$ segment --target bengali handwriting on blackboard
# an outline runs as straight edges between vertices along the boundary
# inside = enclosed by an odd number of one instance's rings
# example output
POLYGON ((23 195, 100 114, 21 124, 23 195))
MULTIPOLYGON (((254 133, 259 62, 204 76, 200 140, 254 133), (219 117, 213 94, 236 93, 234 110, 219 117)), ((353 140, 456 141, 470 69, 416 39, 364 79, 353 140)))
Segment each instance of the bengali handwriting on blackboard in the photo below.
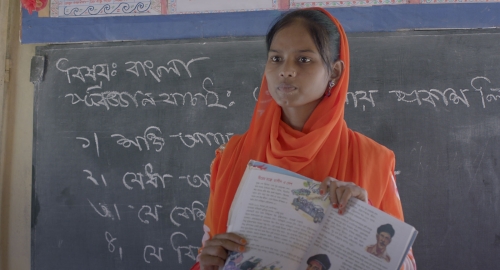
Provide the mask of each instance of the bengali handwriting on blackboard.
MULTIPOLYGON (((120 188, 132 191, 136 191, 140 192, 149 189, 163 189, 168 188, 169 184, 174 184, 174 180, 186 182, 193 188, 209 188, 210 184, 210 174, 198 175, 175 175, 168 173, 154 171, 153 165, 149 163, 144 166, 144 169, 138 172, 131 171, 124 173, 123 178, 119 181, 108 181, 106 177, 102 174, 95 173, 90 170, 84 169, 82 171, 81 179, 89 184, 115 190, 120 188)), ((94 210, 96 217, 107 218, 117 222, 126 222, 132 219, 136 219, 146 226, 152 223, 157 222, 161 219, 165 221, 166 217, 162 217, 158 211, 165 206, 161 204, 119 204, 111 202, 99 202, 88 199, 88 207, 94 210), (126 211, 127 215, 121 214, 126 211)), ((194 200, 190 206, 174 206, 170 212, 168 218, 173 226, 180 227, 187 222, 202 221, 205 219, 205 214, 206 206, 201 202, 194 200)), ((170 245, 165 248, 172 248, 178 255, 178 263, 182 264, 183 255, 195 260, 199 246, 185 244, 187 237, 185 233, 181 231, 176 231, 170 235, 170 245)), ((118 252, 121 260, 126 252, 119 244, 119 236, 113 235, 108 231, 104 231, 104 237, 108 244, 108 249, 110 253, 118 252)), ((144 262, 149 264, 153 258, 162 262, 162 253, 165 247, 155 247, 147 244, 144 248, 144 262)))
MULTIPOLYGON (((387 92, 392 94, 397 102, 414 103, 421 107, 425 104, 429 104, 433 107, 444 106, 451 106, 453 105, 469 107, 473 106, 470 101, 471 97, 480 99, 480 104, 476 105, 486 108, 488 104, 500 100, 500 88, 494 88, 490 79, 483 76, 478 76, 471 79, 470 84, 471 89, 467 88, 457 88, 435 89, 405 90, 391 90, 387 92)), ((367 107, 376 107, 376 101, 374 95, 380 90, 370 90, 366 91, 359 91, 349 92, 346 99, 346 105, 351 105, 355 108, 362 108, 364 112, 367 107)))
MULTIPOLYGON (((103 106, 108 110, 113 107, 127 107, 156 106, 163 103, 177 106, 181 106, 202 104, 208 107, 216 107, 225 109, 235 105, 234 101, 224 104, 219 103, 219 93, 209 90, 215 84, 210 77, 205 77, 197 93, 185 91, 179 92, 154 94, 139 90, 134 92, 124 91, 103 91, 102 81, 109 81, 117 75, 118 63, 103 63, 90 66, 71 66, 68 58, 62 58, 57 61, 56 66, 59 71, 65 73, 69 84, 75 81, 100 83, 88 87, 84 95, 77 93, 69 93, 65 97, 69 98, 73 105, 81 103, 88 107, 97 106, 103 106)), ((426 102, 434 107, 456 105, 471 106, 468 95, 480 95, 482 108, 486 108, 487 104, 500 99, 500 88, 493 87, 490 79, 483 76, 476 76, 470 82, 471 90, 467 88, 425 89, 413 90, 389 90, 388 93, 392 94, 397 102, 415 103, 420 106, 426 102)), ((181 60, 175 59, 168 61, 166 65, 155 66, 154 62, 150 60, 142 61, 128 61, 124 64, 126 71, 136 77, 149 76, 158 82, 162 82, 162 76, 172 73, 179 77, 184 76, 192 77, 189 67, 199 61, 210 60, 209 56, 191 59, 186 63, 181 60)), ((376 107, 376 95, 380 90, 359 90, 348 92, 346 99, 346 105, 350 105, 356 108, 360 107, 365 111, 367 106, 376 107)), ((256 101, 258 86, 253 90, 253 96, 256 101)), ((231 91, 227 90, 226 96, 231 97, 231 91)), ((201 142, 199 138, 193 140, 193 143, 201 142)), ((190 142, 185 145, 192 145, 190 142)))
MULTIPOLYGON (((81 103, 88 107, 98 106, 103 106, 108 110, 113 107, 133 107, 137 108, 147 106, 156 106, 160 104, 164 104, 176 106, 195 106, 198 104, 203 104, 208 107, 216 107, 226 109, 236 104, 234 101, 230 101, 226 104, 219 103, 219 93, 210 90, 214 85, 214 81, 209 77, 205 77, 198 89, 192 92, 188 91, 154 94, 141 89, 133 92, 116 90, 108 90, 104 89, 103 82, 110 81, 117 76, 120 66, 116 63, 106 63, 94 64, 91 66, 72 66, 70 60, 66 58, 60 58, 56 64, 56 68, 61 72, 65 73, 69 84, 80 82, 81 83, 95 83, 95 85, 88 86, 85 94, 77 93, 69 93, 64 96, 70 99, 73 105, 81 103)), ((185 62, 181 60, 175 59, 169 61, 164 65, 155 66, 152 60, 140 61, 128 61, 123 64, 126 73, 136 77, 149 77, 160 83, 165 76, 172 73, 179 77, 184 76, 193 78, 189 67, 199 61, 209 60, 209 57, 200 57, 185 62)), ((227 98, 231 97, 231 92, 229 89, 226 93, 227 98)))
MULTIPOLYGON (((137 172, 133 171, 124 172, 120 184, 110 185, 103 174, 98 174, 86 169, 82 169, 82 179, 86 180, 91 184, 105 188, 135 190, 139 191, 149 189, 165 189, 170 184, 184 182, 194 188, 210 188, 210 174, 206 173, 202 175, 173 175, 167 172, 159 172, 154 169, 152 164, 147 163, 142 170, 137 172)), ((136 210, 135 218, 146 225, 161 219, 157 210, 164 207, 160 204, 152 205, 119 205, 115 203, 101 202, 93 202, 87 199, 90 207, 94 210, 97 216, 121 222, 124 218, 121 212, 125 207, 127 211, 136 210)), ((154 151, 161 151, 165 143, 163 138, 156 135, 161 135, 161 130, 157 127, 149 127, 142 136, 137 136, 134 141, 130 140, 119 134, 114 134, 109 137, 117 138, 117 147, 126 147, 135 146, 136 151, 150 150, 150 145, 155 146, 154 151)), ((205 205, 198 201, 193 201, 192 205, 187 207, 179 206, 173 207, 168 218, 175 227, 181 227, 182 223, 196 220, 203 221, 205 217, 205 205)), ((171 234, 170 241, 171 248, 178 254, 178 262, 182 264, 182 257, 186 256, 194 260, 196 257, 198 246, 182 244, 188 239, 185 233, 178 231, 171 234)), ((153 258, 161 262, 164 248, 147 245, 144 248, 144 262, 149 264, 153 258)), ((116 248, 118 237, 106 231, 104 235, 108 245, 108 249, 110 253, 118 252, 121 260, 125 251, 120 247, 116 248)), ((83 136, 74 138, 83 142, 82 149, 86 149, 95 145, 96 156, 99 156, 99 138, 95 132, 89 139, 83 136)), ((194 144, 199 139, 202 144, 204 137, 210 145, 211 141, 206 135, 201 134, 189 135, 194 144)), ((218 141, 214 136, 214 142, 218 144, 227 142, 229 135, 221 136, 218 141)), ((185 147, 194 147, 187 144, 183 141, 185 147)), ((172 137, 180 137, 180 134, 172 137)))
MULTIPOLYGON (((104 83, 120 79, 120 68, 124 69, 128 80, 141 77, 151 77, 156 83, 166 82, 166 75, 189 78, 193 78, 190 67, 200 61, 208 61, 210 57, 199 57, 186 62, 176 59, 170 60, 164 65, 155 66, 154 61, 128 61, 123 64, 111 63, 101 63, 83 66, 73 66, 69 58, 59 58, 56 64, 56 69, 65 76, 68 85, 83 84, 86 88, 85 93, 69 93, 65 95, 66 100, 77 106, 83 104, 86 108, 99 107, 109 110, 115 107, 136 108, 166 104, 176 106, 195 106, 199 105, 224 110, 236 104, 233 100, 221 105, 219 99, 220 93, 209 90, 215 83, 210 77, 204 77, 198 92, 166 92, 154 95, 149 92, 138 90, 134 92, 117 90, 107 90, 104 83)), ((157 126, 149 126, 141 134, 121 133, 102 134, 104 132, 76 136, 75 140, 79 141, 82 150, 91 150, 99 159, 102 146, 98 142, 104 138, 115 142, 115 147, 120 147, 140 152, 146 151, 163 152, 167 143, 177 143, 188 149, 200 144, 217 145, 225 144, 234 133, 228 132, 197 132, 186 134, 181 132, 169 134, 157 126)), ((123 172, 120 181, 109 180, 109 176, 82 167, 81 179, 89 184, 107 189, 122 189, 134 192, 140 192, 150 189, 164 189, 183 181, 193 188, 210 188, 210 173, 187 175, 177 175, 173 172, 157 171, 151 163, 146 163, 141 170, 123 172)), ((195 260, 199 246, 190 245, 187 232, 182 231, 182 226, 188 222, 203 221, 205 217, 206 205, 196 199, 190 206, 176 205, 172 207, 167 218, 174 227, 180 230, 170 234, 169 242, 164 246, 144 245, 142 257, 146 265, 156 260, 162 263, 166 249, 171 249, 176 252, 179 265, 183 263, 185 256, 191 261, 195 260)), ((145 204, 137 203, 125 204, 103 201, 93 201, 87 198, 88 206, 94 211, 97 218, 109 219, 115 222, 126 222, 132 219, 138 220, 145 226, 164 219, 159 211, 168 206, 164 204, 145 204)), ((106 241, 109 253, 118 255, 121 261, 128 252, 119 244, 122 236, 109 231, 103 231, 103 241, 106 241)), ((254 87, 251 98, 255 100, 258 87, 254 87)), ((225 96, 231 98, 231 91, 226 91, 225 96)), ((72 91, 77 91, 68 87, 72 91)))

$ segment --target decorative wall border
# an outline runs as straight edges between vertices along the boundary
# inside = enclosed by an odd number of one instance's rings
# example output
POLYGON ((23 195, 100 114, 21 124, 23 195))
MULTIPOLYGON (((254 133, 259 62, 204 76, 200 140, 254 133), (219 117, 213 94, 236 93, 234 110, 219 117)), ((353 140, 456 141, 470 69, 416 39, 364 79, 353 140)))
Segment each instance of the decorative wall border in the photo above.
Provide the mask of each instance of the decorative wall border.
POLYGON ((51 0, 50 7, 50 17, 92 17, 115 16, 134 16, 157 15, 165 14, 162 11, 162 0, 51 0))
POLYGON ((361 7, 383 5, 426 4, 447 4, 470 3, 500 3, 500 0, 339 0, 319 1, 297 0, 269 0, 271 3, 271 7, 264 8, 244 9, 218 9, 202 11, 179 11, 177 7, 178 2, 184 0, 50 0, 50 3, 44 8, 38 12, 39 17, 97 17, 120 16, 142 16, 149 15, 182 14, 224 13, 227 12, 246 12, 272 10, 284 10, 309 7, 322 7, 326 8, 345 7, 361 7))
MULTIPOLYGON (((205 14, 172 15, 164 16, 133 16, 90 18, 39 18, 36 11, 31 15, 23 9, 21 39, 21 43, 55 43, 109 41, 175 39, 218 37, 231 36, 261 36, 265 34, 269 26, 275 18, 281 14, 279 10, 233 13, 205 14)), ((339 19, 347 32, 366 32, 453 28, 483 28, 500 27, 500 3, 471 3, 466 5, 462 4, 427 5, 417 4, 393 5, 379 5, 370 7, 326 8, 330 13, 339 19)))
POLYGON ((278 4, 278 0, 270 0, 268 1, 272 3, 270 8, 265 8, 243 9, 218 9, 202 11, 189 12, 179 11, 177 5, 178 7, 177 3, 180 1, 178 0, 168 0, 168 3, 167 14, 193 14, 214 13, 235 12, 261 11, 264 10, 275 10, 279 8, 278 4))
POLYGON ((318 7, 340 7, 363 6, 386 5, 409 4, 409 0, 345 0, 323 1, 310 1, 312 2, 290 0, 290 8, 295 8, 318 7))
POLYGON ((448 4, 467 3, 491 3, 500 2, 500 0, 420 0, 420 3, 423 4, 448 4))

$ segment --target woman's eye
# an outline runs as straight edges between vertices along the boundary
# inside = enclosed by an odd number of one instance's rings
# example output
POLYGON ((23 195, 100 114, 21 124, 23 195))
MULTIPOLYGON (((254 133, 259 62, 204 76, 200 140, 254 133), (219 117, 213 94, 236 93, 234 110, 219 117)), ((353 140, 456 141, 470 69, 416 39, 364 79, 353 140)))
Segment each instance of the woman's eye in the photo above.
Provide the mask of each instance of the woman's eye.
POLYGON ((272 56, 271 59, 272 62, 278 62, 282 59, 280 57, 276 56, 272 56))
POLYGON ((303 63, 307 63, 311 61, 312 60, 306 57, 300 57, 299 60, 299 62, 303 63))

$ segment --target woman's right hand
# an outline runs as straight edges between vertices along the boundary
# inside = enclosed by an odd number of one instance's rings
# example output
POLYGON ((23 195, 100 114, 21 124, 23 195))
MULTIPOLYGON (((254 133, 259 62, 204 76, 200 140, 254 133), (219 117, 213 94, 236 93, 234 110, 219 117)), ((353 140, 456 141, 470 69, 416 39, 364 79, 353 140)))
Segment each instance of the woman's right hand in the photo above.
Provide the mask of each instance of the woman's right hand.
POLYGON ((248 242, 243 238, 236 234, 232 233, 224 233, 216 235, 211 239, 206 241, 203 248, 199 258, 200 266, 201 270, 218 270, 219 266, 223 266, 228 256, 228 251, 243 252, 245 251, 245 246, 248 242))

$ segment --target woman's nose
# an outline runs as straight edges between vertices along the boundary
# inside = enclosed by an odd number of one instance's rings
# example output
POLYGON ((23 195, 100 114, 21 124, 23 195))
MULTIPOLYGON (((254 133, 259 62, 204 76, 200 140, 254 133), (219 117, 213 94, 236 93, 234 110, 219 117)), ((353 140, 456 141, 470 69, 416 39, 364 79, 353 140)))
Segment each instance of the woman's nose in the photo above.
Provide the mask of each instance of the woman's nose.
POLYGON ((281 72, 280 75, 280 76, 285 77, 294 77, 296 76, 296 72, 291 70, 285 70, 281 72))
POLYGON ((287 63, 286 62, 283 66, 281 71, 280 74, 281 77, 294 77, 296 76, 296 72, 294 66, 293 68, 293 64, 287 63))

